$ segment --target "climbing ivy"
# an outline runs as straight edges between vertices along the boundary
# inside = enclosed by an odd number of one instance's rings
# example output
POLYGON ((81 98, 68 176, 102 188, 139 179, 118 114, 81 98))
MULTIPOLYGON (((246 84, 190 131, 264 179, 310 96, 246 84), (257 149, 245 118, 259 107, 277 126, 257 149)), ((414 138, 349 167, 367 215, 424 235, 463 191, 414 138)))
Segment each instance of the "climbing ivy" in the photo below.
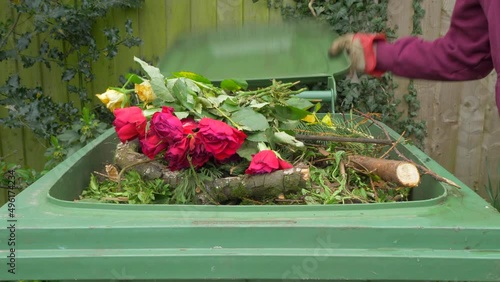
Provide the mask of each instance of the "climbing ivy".
MULTIPOLYGON (((418 147, 423 147, 423 140, 427 135, 427 133, 425 121, 417 120, 418 112, 420 108, 420 103, 418 98, 418 94, 414 86, 414 81, 415 80, 411 79, 408 86, 408 93, 404 95, 404 100, 407 106, 407 111, 405 115, 400 122, 408 136, 412 136, 415 143, 418 147)), ((415 36, 423 34, 421 22, 425 15, 425 11, 421 5, 421 0, 413 0, 412 5, 414 12, 412 19, 413 25, 412 33, 411 34, 415 36)))
POLYGON ((58 103, 51 98, 49 93, 43 93, 42 87, 27 87, 19 73, 24 69, 43 66, 50 70, 57 69, 61 72, 61 80, 67 87, 67 92, 71 95, 76 95, 82 107, 89 105, 90 101, 87 85, 95 79, 91 65, 102 57, 112 58, 117 55, 118 46, 132 47, 141 44, 141 40, 133 35, 132 21, 118 18, 117 22, 124 25, 124 33, 114 26, 107 26, 97 31, 93 29, 96 22, 107 14, 113 8, 140 8, 143 0, 75 1, 36 0, 38 1, 10 1, 9 6, 12 16, 0 20, 0 61, 10 61, 14 65, 19 65, 17 69, 7 69, 9 77, 6 81, 0 81, 0 105, 8 109, 8 116, 0 119, 0 125, 12 128, 26 127, 32 130, 38 137, 47 140, 71 127, 74 122, 78 122, 78 107, 71 103, 58 103), (102 35, 107 41, 98 46, 96 36, 102 35))
MULTIPOLYGON (((425 123, 417 119, 418 111, 420 107, 414 83, 410 82, 407 94, 403 96, 403 102, 395 97, 395 90, 398 86, 391 73, 386 73, 380 78, 376 78, 366 75, 361 75, 355 79, 345 78, 337 81, 337 92, 336 111, 345 112, 354 109, 373 114, 383 122, 413 141, 418 146, 422 147, 423 141, 427 134, 425 123)), ((314 17, 318 20, 329 24, 334 32, 341 34, 360 32, 379 33, 385 33, 389 41, 396 39, 395 30, 388 25, 388 0, 374 1, 370 0, 304 1, 295 0, 293 5, 281 0, 268 0, 268 6, 280 9, 285 20, 292 21, 299 19, 314 17)), ((421 0, 413 0, 414 13, 413 20, 413 34, 417 35, 422 33, 420 22, 425 13, 420 4, 421 0)))

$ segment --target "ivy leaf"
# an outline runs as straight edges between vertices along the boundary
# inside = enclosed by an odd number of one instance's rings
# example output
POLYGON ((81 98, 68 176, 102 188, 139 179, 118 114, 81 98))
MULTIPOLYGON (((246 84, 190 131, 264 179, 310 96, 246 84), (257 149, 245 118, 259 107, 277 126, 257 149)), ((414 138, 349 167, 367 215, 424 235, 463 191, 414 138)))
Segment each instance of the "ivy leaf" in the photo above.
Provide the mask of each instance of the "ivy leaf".
POLYGON ((71 130, 66 130, 61 134, 56 137, 63 142, 72 143, 79 139, 80 137, 78 133, 78 132, 71 130))
POLYGON ((128 35, 132 35, 133 34, 132 21, 129 19, 127 19, 125 25, 125 30, 128 35))
POLYGON ((168 102, 174 102, 175 100, 171 93, 168 90, 165 84, 165 79, 158 68, 154 67, 150 65, 138 58, 134 56, 134 61, 138 62, 150 78, 151 87, 156 95, 162 100, 168 102))
POLYGON ((220 87, 225 90, 234 91, 240 90, 241 89, 245 90, 248 88, 248 84, 247 82, 243 80, 230 79, 226 79, 221 82, 220 87))
POLYGON ((67 69, 63 72, 62 76, 62 80, 65 81, 69 81, 74 78, 74 77, 76 74, 76 70, 74 69, 67 69))
POLYGON ((243 108, 233 113, 231 117, 233 121, 248 128, 253 131, 262 131, 268 129, 269 125, 265 116, 249 108, 243 108))
POLYGON ((20 51, 27 49, 31 41, 32 34, 31 32, 27 32, 27 33, 22 34, 19 38, 16 43, 16 48, 20 51))

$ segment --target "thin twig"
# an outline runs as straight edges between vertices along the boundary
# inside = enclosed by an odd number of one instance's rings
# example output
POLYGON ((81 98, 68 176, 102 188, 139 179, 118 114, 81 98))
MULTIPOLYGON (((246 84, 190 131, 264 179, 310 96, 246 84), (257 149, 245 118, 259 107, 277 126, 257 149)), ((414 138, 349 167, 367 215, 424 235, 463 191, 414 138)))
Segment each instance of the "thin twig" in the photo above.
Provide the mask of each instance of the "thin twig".
POLYGON ((399 137, 385 153, 381 156, 380 157, 381 159, 386 157, 390 152, 391 151, 400 143, 400 141, 404 135, 405 134, 405 130, 399 137))
POLYGON ((317 17, 317 15, 312 5, 313 5, 313 4, 315 0, 310 0, 308 4, 308 7, 314 17, 317 17))
POLYGON ((294 137, 299 140, 305 140, 324 141, 345 142, 366 143, 371 143, 388 145, 392 145, 393 143, 390 139, 386 140, 377 139, 365 138, 360 138, 342 137, 334 136, 312 135, 305 135, 299 134, 294 137))

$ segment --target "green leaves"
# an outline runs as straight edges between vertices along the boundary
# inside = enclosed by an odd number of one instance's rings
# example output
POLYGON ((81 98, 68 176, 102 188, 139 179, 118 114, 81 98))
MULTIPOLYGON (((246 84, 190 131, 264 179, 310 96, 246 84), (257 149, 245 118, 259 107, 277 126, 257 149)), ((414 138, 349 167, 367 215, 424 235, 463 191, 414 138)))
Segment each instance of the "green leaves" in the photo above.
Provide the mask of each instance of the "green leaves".
POLYGON ((176 72, 172 73, 174 77, 178 77, 176 78, 183 77, 188 78, 194 81, 195 81, 211 85, 211 81, 204 77, 198 74, 191 72, 176 72))
POLYGON ((91 174, 89 186, 82 193, 82 201, 87 202, 119 203, 138 204, 163 204, 167 203, 172 195, 172 192, 168 185, 162 179, 146 180, 143 179, 138 172, 131 170, 126 173, 121 181, 122 189, 118 189, 117 182, 107 179, 102 181, 98 181, 94 174, 91 174))
POLYGON ((249 108, 242 108, 234 113, 231 117, 232 120, 248 129, 252 131, 263 131, 270 127, 269 126, 268 122, 265 116, 249 108))
POLYGON ((153 90, 156 95, 162 100, 167 102, 171 102, 175 101, 174 97, 169 92, 165 84, 165 79, 163 75, 158 68, 154 67, 150 65, 138 58, 134 56, 134 61, 138 62, 150 78, 150 82, 153 90))
POLYGON ((26 32, 20 36, 16 43, 16 49, 17 47, 18 51, 22 51, 28 48, 29 45, 31 41, 31 38, 33 34, 32 32, 26 32))
POLYGON ((305 117, 310 114, 310 112, 291 106, 286 106, 276 105, 274 108, 275 112, 277 116, 278 117, 284 120, 299 120, 305 117))
POLYGON ((202 117, 201 113, 202 111, 202 107, 201 103, 197 103, 196 93, 189 89, 186 83, 183 79, 177 79, 174 84, 172 89, 172 93, 175 98, 175 100, 179 104, 184 108, 193 114, 199 117, 202 117))
POLYGON ((139 84, 143 82, 144 80, 140 77, 137 75, 132 73, 128 73, 125 77, 127 80, 127 82, 130 82, 135 84, 139 84))
POLYGON ((248 88, 248 84, 247 82, 243 80, 231 79, 226 79, 222 81, 220 86, 222 89, 232 91, 245 90, 248 88))

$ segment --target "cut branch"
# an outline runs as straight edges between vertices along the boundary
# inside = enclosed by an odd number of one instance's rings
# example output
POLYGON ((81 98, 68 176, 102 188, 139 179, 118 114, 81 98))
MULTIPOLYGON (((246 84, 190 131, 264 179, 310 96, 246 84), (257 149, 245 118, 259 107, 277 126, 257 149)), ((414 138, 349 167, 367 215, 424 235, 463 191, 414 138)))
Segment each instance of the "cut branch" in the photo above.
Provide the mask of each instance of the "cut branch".
POLYGON ((347 165, 367 174, 373 173, 386 181, 395 183, 401 186, 410 187, 414 187, 418 185, 420 181, 420 176, 418 170, 414 164, 407 162, 374 158, 357 155, 349 156, 347 165))
MULTIPOLYGON (((310 172, 308 167, 299 166, 289 169, 276 171, 271 173, 256 175, 245 175, 216 179, 205 184, 205 191, 217 202, 222 202, 235 201, 250 198, 257 201, 262 200, 278 198, 280 194, 288 194, 298 192, 305 188, 309 187, 309 178, 310 172)), ((208 202, 205 195, 199 194, 198 199, 203 203, 208 202)))
MULTIPOLYGON (((452 181, 437 174, 432 171, 421 165, 417 164, 402 154, 401 154, 397 148, 398 147, 394 147, 394 150, 399 157, 404 160, 415 165, 417 167, 425 174, 427 174, 434 178, 435 180, 439 181, 444 182, 459 189, 462 189, 459 185, 452 181)), ((380 128, 381 128, 388 139, 390 138, 389 134, 382 124, 374 119, 363 113, 359 111, 355 110, 358 114, 362 115, 362 116, 371 120, 380 128)))
MULTIPOLYGON (((285 170, 279 170, 271 173, 258 175, 243 175, 216 179, 212 181, 204 183, 204 189, 199 189, 197 196, 200 203, 207 204, 215 202, 219 203, 224 202, 241 200, 246 198, 250 198, 257 201, 265 199, 275 199, 281 194, 287 194, 302 191, 300 190, 309 187, 309 168, 305 166, 299 166, 285 170)), ((136 152, 136 144, 132 143, 119 144, 115 153, 115 163, 122 168, 128 168, 136 170, 143 177, 149 179, 163 179, 165 183, 175 187, 180 183, 179 173, 168 169, 164 165, 157 161, 151 160, 146 156, 140 153, 136 152)))

